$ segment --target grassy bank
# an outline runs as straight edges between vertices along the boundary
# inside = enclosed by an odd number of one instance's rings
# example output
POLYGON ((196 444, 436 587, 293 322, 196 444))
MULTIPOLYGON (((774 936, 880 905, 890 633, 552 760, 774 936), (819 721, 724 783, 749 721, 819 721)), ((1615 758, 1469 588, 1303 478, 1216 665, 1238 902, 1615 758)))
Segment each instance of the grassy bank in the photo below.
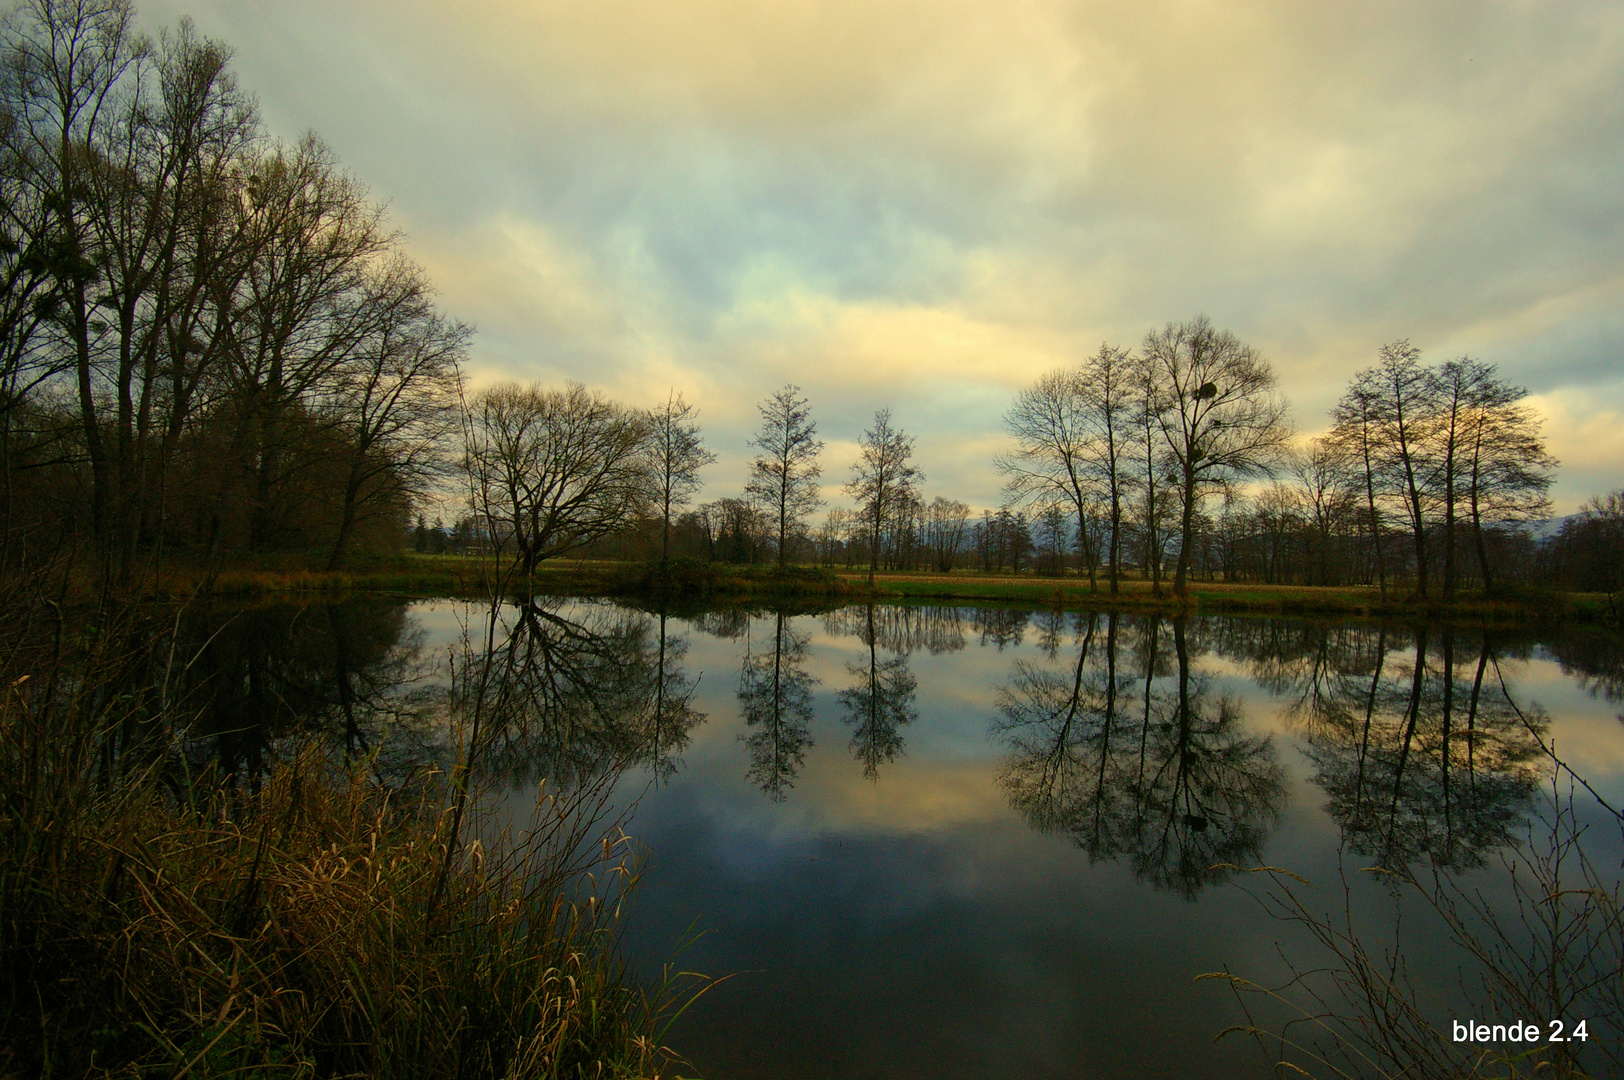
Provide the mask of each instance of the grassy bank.
POLYGON ((181 567, 164 571, 153 590, 162 597, 177 598, 205 589, 215 595, 256 596, 279 594, 339 594, 354 591, 381 591, 417 595, 486 598, 495 590, 511 593, 523 590, 559 596, 656 596, 718 602, 817 597, 838 599, 868 594, 860 585, 827 569, 808 567, 739 566, 688 559, 673 560, 665 566, 647 563, 561 559, 546 561, 527 577, 517 576, 492 560, 470 557, 405 554, 360 561, 341 571, 311 571, 293 559, 263 559, 206 574, 181 567))
MULTIPOLYGON (((345 763, 311 747, 253 777, 219 778, 184 740, 183 710, 154 689, 151 627, 104 612, 90 633, 68 627, 58 667, 42 665, 52 649, 15 649, 0 710, 0 1076, 612 1078, 656 1076, 671 1060, 659 1048, 665 1019, 678 1005, 664 987, 648 991, 627 982, 613 950, 620 905, 636 878, 627 840, 599 823, 593 794, 540 799, 526 831, 512 836, 456 812, 438 775, 394 792, 378 783, 368 761, 345 763)), ((30 636, 51 642, 48 618, 30 636)))
MULTIPOLYGON (((1003 602, 1055 607, 1144 611, 1439 619, 1447 618, 1521 625, 1561 623, 1604 624, 1616 621, 1615 608, 1605 595, 1522 590, 1495 599, 1467 593, 1451 601, 1419 601, 1402 588, 1391 589, 1385 600, 1375 587, 1330 587, 1192 582, 1184 600, 1137 578, 1121 581, 1118 594, 1111 595, 1104 580, 1092 588, 1085 578, 992 575, 967 570, 951 573, 881 572, 871 587, 864 572, 797 566, 781 572, 770 566, 740 566, 683 559, 662 568, 651 564, 559 559, 544 564, 524 583, 504 574, 489 560, 456 556, 401 555, 382 558, 339 572, 312 572, 289 564, 264 563, 222 571, 208 580, 215 592, 236 595, 385 591, 410 594, 485 597, 494 589, 515 590, 521 586, 552 595, 680 599, 687 602, 767 602, 802 599, 844 602, 872 599, 1003 602)), ((205 582, 199 575, 176 571, 162 581, 160 591, 182 596, 205 582)))
MULTIPOLYGON (((1445 618, 1502 623, 1571 622, 1596 623, 1609 621, 1613 614, 1605 596, 1598 594, 1537 593, 1496 599, 1467 593, 1448 603, 1435 600, 1421 601, 1400 590, 1392 590, 1385 600, 1374 587, 1331 587, 1191 582, 1185 599, 1176 598, 1165 584, 1159 594, 1148 581, 1132 580, 1120 581, 1118 594, 1112 595, 1103 581, 1092 589, 1086 579, 891 573, 877 576, 873 592, 883 598, 1022 602, 1056 607, 1135 611, 1188 611, 1211 614, 1230 613, 1431 619, 1445 618)), ((866 578, 854 575, 852 582, 866 582, 866 578)))

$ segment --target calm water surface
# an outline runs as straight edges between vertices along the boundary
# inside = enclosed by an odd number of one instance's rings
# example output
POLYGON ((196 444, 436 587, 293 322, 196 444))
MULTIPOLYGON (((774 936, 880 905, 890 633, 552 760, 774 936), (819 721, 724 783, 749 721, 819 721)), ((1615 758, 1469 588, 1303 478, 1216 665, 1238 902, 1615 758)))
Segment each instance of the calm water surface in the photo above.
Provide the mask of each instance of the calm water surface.
MULTIPOLYGON (((1253 1042, 1213 1037, 1243 1016, 1223 984, 1194 977, 1223 968, 1267 983, 1319 960, 1299 928, 1269 917, 1252 894, 1267 883, 1239 868, 1280 865, 1314 882, 1313 902, 1336 914, 1350 896, 1377 948, 1398 946, 1439 1028, 1470 1013, 1457 985, 1471 967, 1433 919, 1363 867, 1434 868, 1491 898, 1504 896, 1503 855, 1547 832, 1552 797, 1572 787, 1548 747, 1589 784, 1572 801, 1590 859, 1616 882, 1624 853, 1618 822, 1598 801, 1624 808, 1623 666, 1617 646, 1578 638, 1546 642, 1474 629, 1205 618, 1187 620, 981 608, 861 606, 820 614, 728 611, 663 615, 602 604, 543 602, 505 608, 485 654, 486 610, 460 602, 364 603, 239 615, 215 648, 244 652, 222 715, 283 714, 304 693, 336 737, 364 750, 388 729, 386 763, 405 770, 446 753, 444 728, 411 719, 459 670, 500 672, 509 706, 487 758, 521 806, 542 777, 570 785, 614 770, 626 829, 648 852, 623 948, 636 970, 654 976, 663 963, 728 978, 684 1016, 670 1039, 706 1077, 1260 1077, 1273 1075, 1253 1042), (250 660, 251 642, 282 641, 284 656, 250 660)), ((1578 1018, 1616 1050, 1619 1016, 1578 1018)))

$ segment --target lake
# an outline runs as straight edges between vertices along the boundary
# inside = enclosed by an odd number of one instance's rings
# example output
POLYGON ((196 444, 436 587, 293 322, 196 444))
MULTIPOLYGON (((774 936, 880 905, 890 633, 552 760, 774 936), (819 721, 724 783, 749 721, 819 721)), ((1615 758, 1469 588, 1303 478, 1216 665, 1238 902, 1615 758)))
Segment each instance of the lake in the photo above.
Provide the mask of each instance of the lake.
MULTIPOLYGON (((1553 1016, 1516 997, 1517 963, 1541 963, 1541 924, 1508 923, 1508 982, 1490 999, 1471 991, 1482 964, 1459 941, 1484 923, 1460 906, 1473 898, 1507 921, 1517 900, 1507 866, 1559 845, 1572 881, 1582 852, 1600 886, 1617 889, 1624 842, 1615 808, 1624 806, 1624 649, 1602 637, 1537 638, 1481 628, 885 605, 802 613, 736 609, 657 613, 590 601, 507 603, 493 624, 483 604, 372 599, 208 613, 196 676, 215 688, 196 729, 226 766, 249 771, 312 728, 397 778, 449 759, 456 740, 442 708, 449 689, 483 679, 493 699, 481 766, 511 814, 528 804, 540 779, 564 789, 614 777, 613 812, 647 854, 620 947, 637 974, 653 979, 664 965, 725 977, 683 1015, 668 1037, 705 1077, 1271 1077, 1268 1052, 1244 1034, 1214 1037, 1247 1017, 1219 970, 1275 987, 1328 959, 1305 924, 1278 916, 1283 882, 1328 926, 1347 926, 1371 959, 1397 954, 1426 1021, 1447 1034, 1456 1020, 1586 1023, 1587 1041, 1564 1046, 1599 1076, 1617 1067, 1620 987, 1604 978, 1553 1016), (1443 914, 1394 870, 1456 903, 1443 914), (1279 866, 1309 883, 1251 871, 1279 866)), ((1548 964, 1579 989, 1586 963, 1616 963, 1617 919, 1548 964)), ((1301 986, 1278 998, 1246 995, 1262 1025, 1278 1031, 1307 1000, 1301 986)))

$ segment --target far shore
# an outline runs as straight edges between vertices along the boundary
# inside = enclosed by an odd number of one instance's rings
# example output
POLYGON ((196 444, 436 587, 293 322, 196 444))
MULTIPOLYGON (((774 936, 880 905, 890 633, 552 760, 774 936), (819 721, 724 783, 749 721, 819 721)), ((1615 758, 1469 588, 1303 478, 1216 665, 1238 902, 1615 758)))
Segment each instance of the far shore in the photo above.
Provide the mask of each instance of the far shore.
POLYGON ((190 570, 165 571, 155 592, 173 599, 202 591, 231 596, 334 595, 356 592, 483 598, 497 592, 696 603, 771 603, 788 600, 848 603, 868 600, 1009 603, 1067 609, 1467 620, 1518 625, 1565 623, 1606 624, 1617 620, 1617 601, 1605 595, 1519 588, 1497 598, 1466 591, 1450 601, 1416 598, 1408 583, 1390 584, 1385 599, 1377 586, 1318 586, 1192 581, 1182 599, 1165 579, 1159 588, 1135 575, 1120 580, 1115 594, 1103 575, 1093 583, 1073 573, 1060 577, 959 570, 947 574, 921 571, 880 571, 870 585, 866 570, 794 565, 782 571, 771 565, 744 566, 682 559, 663 567, 656 563, 561 559, 545 562, 525 579, 494 559, 469 556, 405 554, 372 559, 344 571, 315 571, 275 562, 223 569, 209 576, 190 570))

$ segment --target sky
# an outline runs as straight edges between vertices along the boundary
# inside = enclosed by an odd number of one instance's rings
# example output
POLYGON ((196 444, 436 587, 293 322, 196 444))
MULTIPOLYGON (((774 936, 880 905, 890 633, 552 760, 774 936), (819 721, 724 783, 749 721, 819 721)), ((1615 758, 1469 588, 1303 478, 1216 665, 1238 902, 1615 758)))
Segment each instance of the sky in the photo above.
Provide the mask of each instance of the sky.
POLYGON ((288 141, 313 130, 389 210, 410 254, 429 270, 445 312, 477 328, 469 374, 475 387, 506 380, 580 381, 630 405, 654 406, 674 387, 694 404, 718 462, 705 470, 703 500, 739 494, 746 476, 757 403, 788 382, 802 387, 824 441, 825 495, 839 505, 860 434, 881 406, 916 440, 925 493, 996 507, 1003 416, 1020 388, 1111 343, 1133 347, 1152 329, 1204 313, 1270 359, 1304 437, 1325 429, 1327 411, 1383 343, 1406 337, 1431 361, 1474 355, 1529 391, 1561 468, 1553 494, 1558 514, 1624 482, 1624 6, 1610 0, 1064 2, 1060 0, 485 0, 147 0, 140 21, 149 32, 189 15, 204 34, 233 46, 240 85, 257 96, 267 129, 288 141))

